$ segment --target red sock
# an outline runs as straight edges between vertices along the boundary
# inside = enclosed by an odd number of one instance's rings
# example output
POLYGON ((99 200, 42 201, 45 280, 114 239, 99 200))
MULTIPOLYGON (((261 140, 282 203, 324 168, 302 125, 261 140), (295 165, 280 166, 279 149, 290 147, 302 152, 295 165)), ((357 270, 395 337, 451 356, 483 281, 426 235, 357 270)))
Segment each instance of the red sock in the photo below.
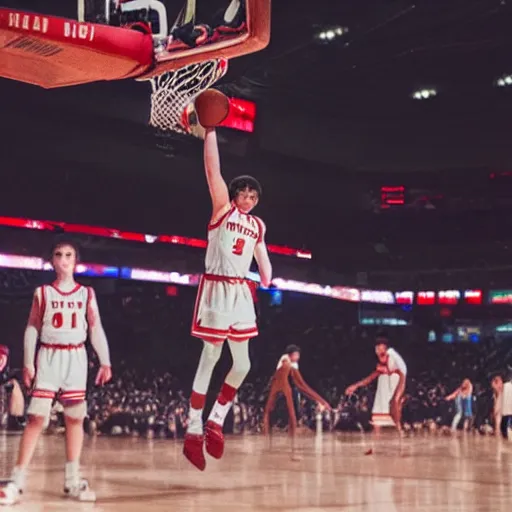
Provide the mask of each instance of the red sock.
POLYGON ((197 393, 198 392, 192 391, 191 397, 190 400, 190 407, 193 409, 204 409, 206 399, 206 395, 197 393))
POLYGON ((219 394, 217 398, 218 403, 222 405, 224 405, 234 400, 237 390, 237 389, 225 383, 224 383, 219 394))

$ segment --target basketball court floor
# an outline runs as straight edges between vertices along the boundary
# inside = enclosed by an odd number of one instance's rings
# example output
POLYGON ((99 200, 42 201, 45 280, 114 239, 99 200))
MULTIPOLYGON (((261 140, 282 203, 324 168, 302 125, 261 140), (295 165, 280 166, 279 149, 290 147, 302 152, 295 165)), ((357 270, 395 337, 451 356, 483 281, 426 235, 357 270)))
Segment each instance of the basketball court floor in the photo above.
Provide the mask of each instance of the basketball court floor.
MULTIPOLYGON (((22 503, 5 509, 28 512, 81 510, 139 512, 167 512, 173 510, 184 512, 346 511, 353 512, 500 512, 509 511, 512 503, 512 446, 491 437, 470 436, 458 438, 438 436, 420 436, 399 440, 391 434, 378 442, 375 455, 365 457, 368 439, 357 435, 324 434, 318 437, 306 436, 299 438, 300 461, 291 461, 288 449, 288 439, 284 436, 274 437, 271 452, 264 437, 251 435, 230 437, 224 459, 218 462, 210 459, 205 473, 195 470, 181 455, 181 442, 102 437, 87 440, 83 459, 85 474, 98 494, 97 504, 71 503, 61 498, 63 456, 63 437, 45 435, 38 447, 22 503)), ((8 474, 16 454, 19 437, 2 435, 0 439, 1 473, 8 474)))

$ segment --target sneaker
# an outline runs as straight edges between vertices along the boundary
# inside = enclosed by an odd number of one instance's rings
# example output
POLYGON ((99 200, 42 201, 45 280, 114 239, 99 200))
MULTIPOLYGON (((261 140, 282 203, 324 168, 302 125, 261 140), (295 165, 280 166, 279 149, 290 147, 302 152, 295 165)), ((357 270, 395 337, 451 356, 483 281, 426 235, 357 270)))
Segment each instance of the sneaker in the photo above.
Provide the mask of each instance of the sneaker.
POLYGON ((224 448, 224 437, 221 426, 214 422, 209 420, 205 426, 205 434, 206 450, 208 454, 217 459, 219 459, 223 456, 224 448))
POLYGON ((10 481, 9 482, 5 482, 0 485, 0 505, 13 505, 19 502, 22 491, 14 482, 10 481))
POLYGON ((201 471, 204 471, 206 464, 206 460, 203 451, 204 435, 198 434, 192 434, 188 433, 185 435, 185 439, 183 451, 184 456, 197 468, 201 471))
POLYGON ((95 492, 90 489, 89 485, 87 480, 81 479, 78 484, 68 487, 64 487, 64 493, 65 497, 78 501, 85 502, 96 502, 96 497, 95 492))

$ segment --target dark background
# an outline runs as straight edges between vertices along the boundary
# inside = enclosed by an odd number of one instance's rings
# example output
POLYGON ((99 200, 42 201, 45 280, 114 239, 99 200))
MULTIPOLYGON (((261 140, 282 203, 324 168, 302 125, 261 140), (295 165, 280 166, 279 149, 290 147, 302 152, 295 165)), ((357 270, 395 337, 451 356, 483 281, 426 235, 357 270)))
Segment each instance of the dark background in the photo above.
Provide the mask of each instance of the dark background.
MULTIPOLYGON (((511 91, 493 86, 498 77, 510 71, 512 6, 503 0, 404 1, 350 0, 342 2, 301 0, 293 3, 274 1, 271 45, 261 53, 234 60, 221 86, 230 93, 258 102, 257 132, 244 139, 231 132, 223 132, 222 156, 225 176, 252 173, 263 183, 264 193, 258 212, 268 224, 268 242, 312 249, 316 265, 340 272, 420 270, 507 265, 510 227, 510 127, 511 91), (380 186, 405 185, 405 207, 384 212, 380 207, 380 186), (314 37, 321 30, 339 25, 350 31, 327 45, 314 37), (414 101, 410 93, 421 87, 436 87, 439 96, 430 101, 414 101)), ((210 206, 202 170, 200 142, 175 155, 146 126, 149 109, 149 84, 130 81, 102 83, 51 91, 0 79, 3 130, 0 144, 3 214, 98 224, 149 232, 157 231, 203 237, 210 206)), ((23 0, 15 5, 40 12, 68 15, 71 8, 56 2, 23 0)))

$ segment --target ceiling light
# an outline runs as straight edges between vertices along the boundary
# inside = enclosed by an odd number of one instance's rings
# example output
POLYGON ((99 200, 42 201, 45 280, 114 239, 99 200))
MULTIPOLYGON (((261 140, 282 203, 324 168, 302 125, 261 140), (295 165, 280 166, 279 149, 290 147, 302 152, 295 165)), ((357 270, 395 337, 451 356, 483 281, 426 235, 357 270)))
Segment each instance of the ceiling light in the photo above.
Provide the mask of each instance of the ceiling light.
POLYGON ((348 32, 348 30, 346 27, 336 26, 338 27, 333 27, 326 30, 322 31, 317 34, 317 38, 323 41, 331 41, 338 37, 342 36, 348 32))
POLYGON ((506 75, 503 75, 495 81, 495 84, 500 87, 503 87, 512 85, 512 75, 510 74, 506 75))
POLYGON ((428 99, 436 96, 438 92, 434 89, 422 89, 416 91, 412 94, 412 98, 415 99, 419 100, 428 99))

